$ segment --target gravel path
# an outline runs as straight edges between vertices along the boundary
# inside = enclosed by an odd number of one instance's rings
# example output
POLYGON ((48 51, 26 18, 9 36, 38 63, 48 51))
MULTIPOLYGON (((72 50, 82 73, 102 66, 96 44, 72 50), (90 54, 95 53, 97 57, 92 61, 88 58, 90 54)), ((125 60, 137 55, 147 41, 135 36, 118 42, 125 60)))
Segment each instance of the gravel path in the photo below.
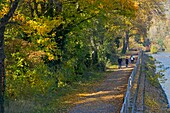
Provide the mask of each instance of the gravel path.
POLYGON ((109 73, 103 83, 98 87, 94 89, 92 93, 80 94, 79 93, 79 98, 75 105, 72 109, 70 109, 68 113, 119 113, 122 106, 123 100, 124 95, 126 91, 128 78, 130 75, 133 69, 134 65, 133 64, 129 64, 131 65, 127 68, 124 66, 120 69, 110 69, 111 73, 109 73))

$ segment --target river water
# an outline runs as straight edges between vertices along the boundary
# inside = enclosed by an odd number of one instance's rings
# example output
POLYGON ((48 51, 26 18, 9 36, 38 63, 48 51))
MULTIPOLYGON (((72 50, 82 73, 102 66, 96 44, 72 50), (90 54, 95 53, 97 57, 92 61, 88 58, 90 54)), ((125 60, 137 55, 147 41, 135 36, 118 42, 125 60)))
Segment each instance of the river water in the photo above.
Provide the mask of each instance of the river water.
POLYGON ((160 52, 156 54, 152 54, 153 57, 155 58, 157 63, 156 62, 157 70, 158 71, 164 69, 166 70, 162 73, 165 75, 164 78, 165 79, 162 83, 161 80, 162 79, 159 79, 163 89, 164 89, 165 92, 168 99, 169 105, 170 108, 170 67, 169 69, 170 65, 170 52, 160 52), (160 67, 160 65, 163 65, 163 67, 160 67), (161 62, 161 64, 159 63, 157 62, 161 62))

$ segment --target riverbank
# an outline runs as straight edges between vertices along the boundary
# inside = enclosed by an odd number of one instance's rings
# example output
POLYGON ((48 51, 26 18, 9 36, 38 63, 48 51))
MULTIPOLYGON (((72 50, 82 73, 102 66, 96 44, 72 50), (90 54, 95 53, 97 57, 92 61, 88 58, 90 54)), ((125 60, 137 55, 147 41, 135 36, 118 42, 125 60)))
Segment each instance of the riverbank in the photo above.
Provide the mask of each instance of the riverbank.
POLYGON ((153 57, 146 55, 144 56, 145 68, 144 66, 146 75, 145 86, 145 94, 143 95, 145 95, 144 99, 145 97, 144 105, 145 103, 144 107, 145 105, 145 111, 143 112, 150 113, 170 113, 170 109, 168 107, 168 100, 164 91, 161 85, 160 84, 158 78, 162 75, 156 74, 156 72, 155 59, 153 57))

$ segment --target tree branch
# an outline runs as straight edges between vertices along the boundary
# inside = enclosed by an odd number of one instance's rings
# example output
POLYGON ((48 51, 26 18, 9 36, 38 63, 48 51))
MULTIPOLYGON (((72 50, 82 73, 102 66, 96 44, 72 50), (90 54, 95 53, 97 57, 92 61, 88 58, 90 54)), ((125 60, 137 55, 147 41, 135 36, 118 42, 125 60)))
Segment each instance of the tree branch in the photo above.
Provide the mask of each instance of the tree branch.
POLYGON ((17 7, 20 0, 15 0, 12 5, 12 6, 6 15, 3 16, 3 18, 1 18, 0 23, 0 28, 5 26, 8 22, 10 18, 11 18, 15 11, 17 7))
POLYGON ((80 22, 74 25, 75 26, 76 26, 84 22, 93 18, 97 16, 98 15, 94 15, 92 16, 80 21, 80 22))

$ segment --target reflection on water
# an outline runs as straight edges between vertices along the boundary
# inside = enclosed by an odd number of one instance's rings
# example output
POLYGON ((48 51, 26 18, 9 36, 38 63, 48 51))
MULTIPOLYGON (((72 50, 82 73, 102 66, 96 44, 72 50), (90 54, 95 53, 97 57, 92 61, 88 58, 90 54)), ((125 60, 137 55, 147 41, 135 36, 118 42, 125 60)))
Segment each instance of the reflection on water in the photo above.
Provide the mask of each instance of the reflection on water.
POLYGON ((161 52, 157 54, 153 54, 152 56, 159 62, 161 62, 161 64, 160 63, 155 64, 157 65, 157 71, 161 70, 163 68, 165 69, 166 68, 165 72, 163 72, 165 76, 166 81, 162 82, 161 83, 162 86, 167 96, 169 103, 169 107, 170 105, 170 67, 169 69, 170 65, 170 52, 161 52), (161 67, 159 67, 159 64, 160 66, 162 64, 165 66, 161 67))

